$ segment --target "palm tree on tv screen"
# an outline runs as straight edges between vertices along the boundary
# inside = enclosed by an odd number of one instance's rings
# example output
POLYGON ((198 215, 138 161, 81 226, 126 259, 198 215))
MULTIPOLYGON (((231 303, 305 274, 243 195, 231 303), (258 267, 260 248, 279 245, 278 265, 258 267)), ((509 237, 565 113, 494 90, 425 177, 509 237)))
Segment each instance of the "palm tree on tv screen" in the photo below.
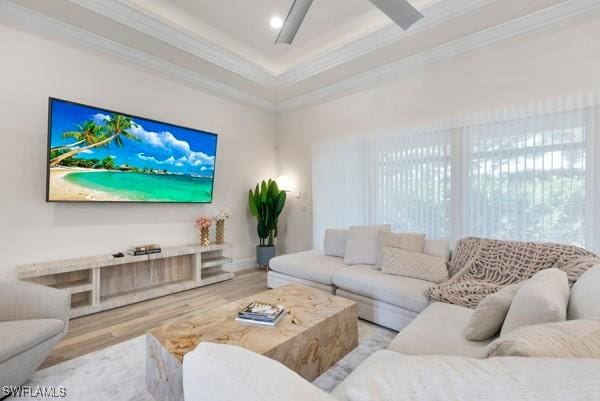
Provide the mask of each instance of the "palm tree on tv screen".
POLYGON ((80 145, 84 143, 90 144, 98 142, 104 132, 104 127, 92 121, 87 120, 82 124, 78 126, 78 131, 70 131, 62 133, 62 138, 72 138, 76 140, 76 142, 64 145, 53 147, 50 149, 53 151, 62 149, 73 148, 80 145))
POLYGON ((134 125, 133 121, 129 118, 123 115, 113 114, 104 126, 95 123, 91 121, 87 121, 82 124, 79 131, 73 132, 65 132, 62 137, 73 137, 85 146, 77 148, 56 157, 50 161, 50 167, 54 167, 60 164, 64 160, 69 158, 89 149, 108 146, 114 142, 119 148, 125 145, 122 138, 124 137, 130 140, 140 141, 137 137, 129 131, 134 125))
POLYGON ((125 116, 121 115, 113 114, 108 122, 107 121, 106 127, 108 132, 111 136, 106 143, 108 144, 114 140, 114 143, 119 147, 123 147, 124 143, 122 138, 124 137, 130 140, 139 141, 137 137, 129 131, 134 125, 133 121, 129 118, 125 116))

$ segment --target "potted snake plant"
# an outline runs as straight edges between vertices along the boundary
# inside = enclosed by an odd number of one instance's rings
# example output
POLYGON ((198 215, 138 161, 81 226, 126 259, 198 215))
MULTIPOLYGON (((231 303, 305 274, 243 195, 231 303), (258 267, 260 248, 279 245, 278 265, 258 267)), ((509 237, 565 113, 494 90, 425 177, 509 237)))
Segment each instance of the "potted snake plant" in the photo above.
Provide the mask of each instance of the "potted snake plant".
POLYGON ((257 184, 254 190, 249 190, 249 208, 250 212, 257 220, 257 232, 259 239, 259 244, 256 249, 257 262, 259 266, 263 266, 268 267, 269 260, 276 255, 276 250, 274 241, 278 234, 278 219, 283 209, 286 199, 286 193, 278 188, 277 182, 270 179, 257 184))

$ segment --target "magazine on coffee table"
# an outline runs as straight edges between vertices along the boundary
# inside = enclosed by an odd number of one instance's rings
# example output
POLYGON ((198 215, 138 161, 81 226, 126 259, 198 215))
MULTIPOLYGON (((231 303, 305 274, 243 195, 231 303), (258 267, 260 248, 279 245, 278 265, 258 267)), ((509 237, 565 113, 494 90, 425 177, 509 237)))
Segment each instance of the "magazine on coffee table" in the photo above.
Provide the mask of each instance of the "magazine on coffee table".
POLYGON ((280 319, 285 315, 285 308, 280 305, 269 304, 256 302, 252 302, 243 309, 237 314, 236 321, 240 322, 270 326, 275 326, 280 319))

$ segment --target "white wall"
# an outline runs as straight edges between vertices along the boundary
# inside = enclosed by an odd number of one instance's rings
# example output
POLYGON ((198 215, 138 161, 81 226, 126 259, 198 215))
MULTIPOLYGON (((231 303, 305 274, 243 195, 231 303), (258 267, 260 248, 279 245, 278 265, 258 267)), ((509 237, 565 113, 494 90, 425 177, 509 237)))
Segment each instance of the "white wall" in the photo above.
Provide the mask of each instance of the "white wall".
POLYGON ((0 25, 0 136, 2 147, 0 162, 0 277, 11 277, 17 264, 98 254, 121 250, 132 244, 152 242, 168 245, 190 243, 198 240, 196 231, 192 224, 194 218, 204 213, 212 213, 221 206, 231 207, 233 215, 226 228, 226 238, 235 245, 229 254, 237 259, 253 258, 255 251, 255 224, 246 211, 247 190, 261 179, 276 176, 275 144, 276 138, 274 115, 200 92, 107 58, 0 25), (57 97, 219 133, 214 205, 116 204, 57 204, 45 203, 47 119, 48 96, 57 97))
POLYGON ((517 103, 600 89, 600 19, 586 18, 575 23, 564 24, 521 36, 401 75, 396 80, 313 107, 281 114, 277 119, 280 132, 278 162, 280 173, 295 176, 298 188, 307 196, 298 199, 292 198, 288 206, 286 223, 281 240, 287 253, 312 247, 311 173, 311 144, 328 138, 433 121, 442 118, 480 111, 517 103))
POLYGON ((285 174, 295 177, 300 198, 291 193, 282 219, 279 244, 287 252, 311 248, 312 243, 311 144, 324 139, 378 129, 386 129, 533 100, 592 90, 600 90, 600 40, 600 20, 591 18, 571 26, 565 24, 515 38, 401 75, 393 81, 316 106, 275 115, 212 96, 106 58, 0 25, 0 136, 3 145, 0 160, 0 277, 11 276, 17 264, 111 252, 135 243, 156 242, 166 245, 197 241, 197 233, 191 223, 195 217, 223 205, 231 207, 234 215, 227 228, 227 238, 236 245, 230 253, 236 260, 254 257, 255 223, 247 214, 246 190, 260 179, 285 174), (220 133, 214 206, 189 205, 51 204, 44 203, 48 95, 220 133), (275 145, 279 147, 279 157, 275 156, 275 145))

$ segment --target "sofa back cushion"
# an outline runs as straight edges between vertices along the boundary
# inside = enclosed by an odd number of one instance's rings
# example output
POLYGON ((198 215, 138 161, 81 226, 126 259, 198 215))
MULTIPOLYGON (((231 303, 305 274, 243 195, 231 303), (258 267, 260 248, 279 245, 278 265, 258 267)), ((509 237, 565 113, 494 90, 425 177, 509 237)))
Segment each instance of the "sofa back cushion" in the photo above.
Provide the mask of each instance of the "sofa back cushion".
POLYGON ((568 320, 579 319, 588 319, 600 321, 600 264, 585 272, 573 286, 571 292, 568 310, 568 320))
POLYGON ((501 330, 502 336, 522 326, 538 324, 558 322, 566 320, 570 289, 566 272, 553 268, 539 271, 530 279, 524 282, 517 292, 512 302, 501 330))
POLYGON ((420 253, 408 251, 399 248, 389 247, 382 247, 382 260, 381 269, 383 274, 390 274, 418 279, 428 281, 434 283, 440 283, 448 279, 448 273, 446 265, 446 261, 442 258, 420 253))
POLYGON ((562 322, 525 326, 518 328, 504 336, 502 336, 489 345, 486 351, 486 357, 508 356, 523 357, 578 358, 600 358, 600 322, 589 320, 575 320, 562 322))
POLYGON ((307 400, 320 401, 336 401, 333 397, 313 385, 280 363, 274 360, 237 346, 217 344, 202 341, 195 350, 186 354, 183 361, 183 387, 185 400, 238 401, 303 401, 307 400))
POLYGON ((381 225, 377 226, 351 226, 348 232, 346 243, 344 259, 344 263, 348 265, 362 264, 373 265, 377 265, 379 246, 379 232, 384 231, 388 232, 392 229, 390 225, 381 225))
POLYGON ((345 256, 346 243, 347 239, 348 231, 347 229, 327 229, 325 233, 324 242, 324 255, 328 256, 343 257, 345 256))
POLYGON ((426 239, 424 247, 424 253, 429 255, 438 257, 442 258, 447 262, 450 258, 450 244, 448 240, 440 239, 426 239))

